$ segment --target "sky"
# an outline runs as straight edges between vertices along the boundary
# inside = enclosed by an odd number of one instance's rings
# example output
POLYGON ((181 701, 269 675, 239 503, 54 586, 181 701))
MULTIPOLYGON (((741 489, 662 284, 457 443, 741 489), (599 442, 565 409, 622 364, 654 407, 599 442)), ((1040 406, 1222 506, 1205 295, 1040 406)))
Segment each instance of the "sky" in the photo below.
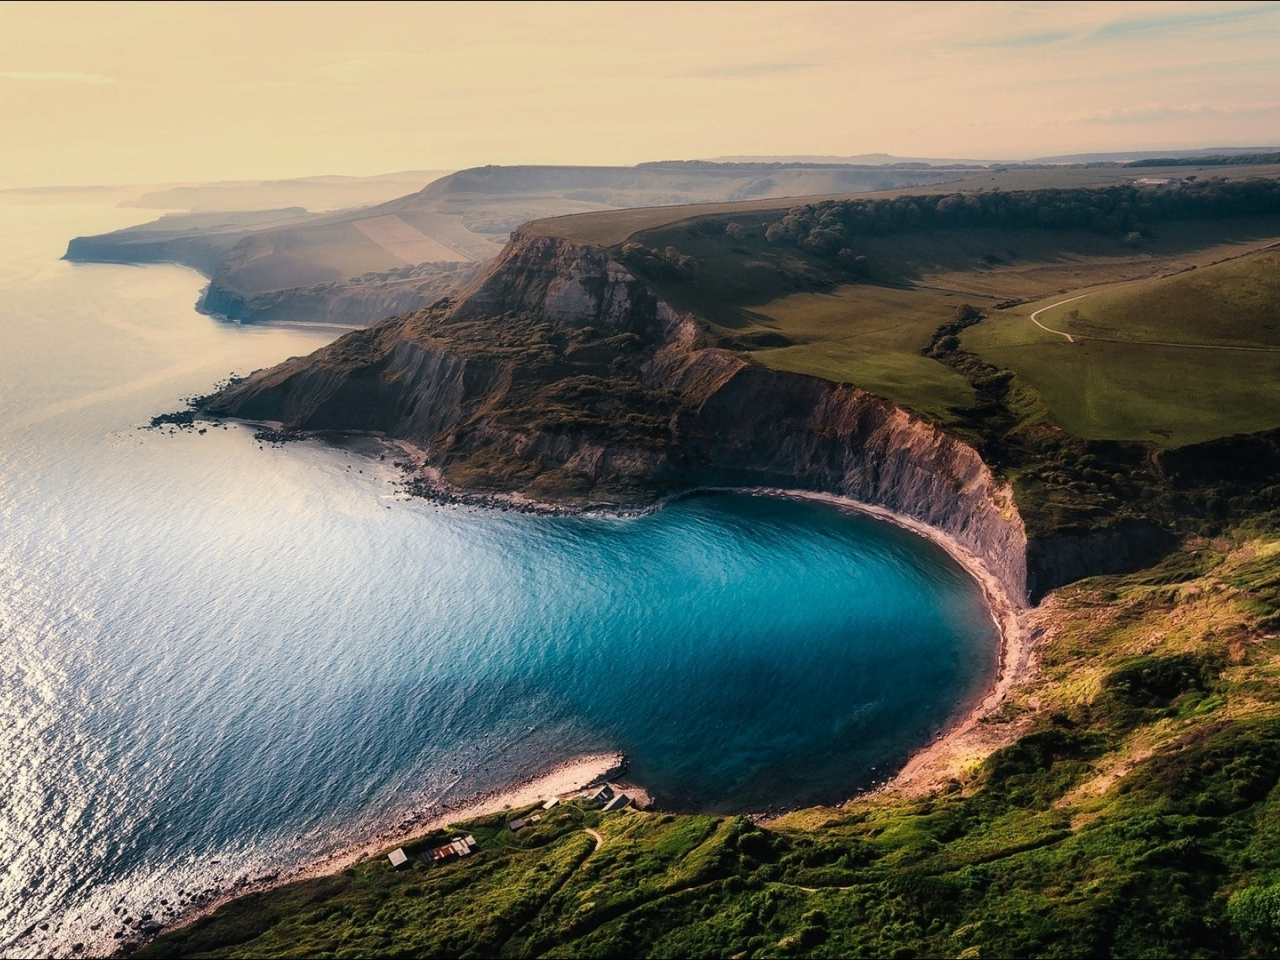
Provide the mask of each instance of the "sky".
POLYGON ((0 3, 0 187, 183 182, 454 169, 493 163, 605 164, 742 155, 853 155, 876 152, 919 157, 1018 159, 1098 151, 1273 145, 1280 142, 1280 3, 421 3, 0 3))

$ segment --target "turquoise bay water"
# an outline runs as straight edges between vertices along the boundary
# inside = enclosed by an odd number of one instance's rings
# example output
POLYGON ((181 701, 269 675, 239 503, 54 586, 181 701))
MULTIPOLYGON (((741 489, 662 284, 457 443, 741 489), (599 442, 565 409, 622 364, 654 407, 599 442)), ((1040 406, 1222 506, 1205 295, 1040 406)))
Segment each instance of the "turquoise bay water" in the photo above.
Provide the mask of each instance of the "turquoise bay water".
POLYGON ((12 956, 108 942, 114 905, 158 914, 160 898, 307 861, 351 843, 409 811, 499 785, 586 751, 624 749, 634 778, 671 809, 748 810, 843 799, 927 739, 983 690, 995 667, 996 636, 976 586, 939 549, 900 529, 818 503, 723 495, 693 497, 641 518, 548 518, 443 507, 401 497, 388 464, 362 452, 310 443, 263 449, 239 426, 199 433, 140 431, 136 426, 217 380, 309 351, 337 335, 335 328, 245 328, 215 323, 192 310, 201 279, 176 267, 73 266, 55 261, 69 236, 128 224, 137 214, 107 208, 0 207, 0 822, 0 950, 12 956))

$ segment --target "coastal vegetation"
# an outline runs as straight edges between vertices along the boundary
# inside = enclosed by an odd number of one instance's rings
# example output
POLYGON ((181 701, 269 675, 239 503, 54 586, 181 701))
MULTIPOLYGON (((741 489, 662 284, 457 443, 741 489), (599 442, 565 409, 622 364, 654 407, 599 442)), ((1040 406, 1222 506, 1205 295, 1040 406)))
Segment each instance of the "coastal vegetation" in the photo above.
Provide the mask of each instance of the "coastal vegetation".
POLYGON ((1258 402, 1257 390, 1270 391, 1280 380, 1280 351, 1272 313, 1277 295, 1274 253, 1254 251, 1276 239, 1280 216, 1280 181, 1260 179, 1239 182, 1197 181, 1171 189, 1125 187, 904 197, 805 204, 746 223, 724 215, 680 222, 638 234, 620 248, 625 260, 669 299, 714 323, 730 342, 771 367, 858 384, 951 427, 966 428, 994 377, 1005 378, 1023 421, 1049 422, 1084 440, 1123 440, 1171 446, 1280 426, 1280 402, 1258 402), (930 336, 967 304, 987 319, 939 349, 930 336), (1072 342, 1029 321, 1032 311, 1065 300, 1039 318, 1045 325, 1073 309, 1079 317, 1072 342), (686 259, 685 276, 657 268, 627 247, 668 250, 686 259), (962 348, 982 362, 981 385, 948 355, 962 348))
POLYGON ((1225 519, 1278 508, 1268 483, 1234 484, 1225 463, 1248 471, 1248 461, 1272 463, 1266 453, 1227 454, 1219 474, 1193 491, 1167 467, 1181 458, 1207 463, 1227 450, 1267 441, 1280 424, 1280 347, 1275 320, 1280 293, 1274 245, 1280 233, 1280 181, 1260 178, 1240 181, 1203 180, 1172 187, 917 196, 810 203, 748 219, 732 212, 689 218, 637 233, 614 250, 664 298, 704 319, 728 346, 771 368, 855 384, 913 410, 967 441, 1016 486, 1019 511, 1032 532, 1106 529, 1119 519, 1154 520, 1166 529, 1212 536, 1225 519), (636 247, 681 259, 682 271, 664 269, 636 247))

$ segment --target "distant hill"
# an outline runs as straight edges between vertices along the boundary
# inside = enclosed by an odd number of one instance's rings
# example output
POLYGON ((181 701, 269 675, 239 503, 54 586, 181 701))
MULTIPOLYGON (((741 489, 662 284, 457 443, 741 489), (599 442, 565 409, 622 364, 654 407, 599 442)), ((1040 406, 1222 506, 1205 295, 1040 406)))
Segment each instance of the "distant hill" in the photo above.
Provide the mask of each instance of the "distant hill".
POLYGON ((180 184, 146 191, 135 199, 119 204, 125 207, 195 211, 264 210, 295 206, 314 212, 362 207, 384 202, 417 191, 451 171, 404 171, 365 177, 328 175, 276 180, 252 181, 228 181, 200 184, 180 184))
MULTIPOLYGON (((316 216, 294 206, 245 216, 244 212, 174 216, 113 233, 71 240, 66 257, 77 261, 174 262, 193 267, 212 279, 201 305, 206 311, 240 320, 332 318, 335 297, 351 323, 367 323, 381 318, 389 299, 378 283, 395 284, 397 310, 414 309, 448 293, 460 277, 454 265, 486 261, 498 253, 516 227, 533 219, 602 210, 873 191, 941 183, 971 174, 962 168, 928 167, 886 168, 832 164, 722 164, 694 161, 643 164, 633 167, 546 166, 485 166, 441 177, 413 193, 369 207, 316 216), (420 290, 421 304, 413 299, 412 290, 420 290)), ((262 185, 216 184, 200 188, 176 188, 143 198, 148 203, 183 203, 244 196, 245 191, 284 197, 342 187, 341 178, 314 178, 262 185)))
POLYGON ((114 203, 119 206, 161 210, 202 212, 261 211, 300 207, 313 213, 368 206, 413 193, 451 171, 418 170, 366 176, 325 175, 274 180, 241 180, 204 183, 124 184, 82 186, 50 185, 0 190, 0 202, 29 205, 38 204, 114 203))
POLYGON ((708 158, 711 162, 728 163, 750 162, 755 163, 777 163, 792 164, 803 163, 878 166, 901 164, 927 164, 931 166, 945 166, 968 165, 986 166, 1007 161, 947 158, 903 157, 885 153, 870 153, 850 156, 818 155, 801 155, 771 156, 759 155, 727 156, 708 158))
POLYGON ((1074 154, 1037 158, 1022 162, 1029 163, 1118 163, 1159 158, 1193 158, 1234 157, 1253 154, 1273 154, 1280 151, 1280 147, 1271 146, 1261 147, 1226 147, 1204 148, 1189 150, 1147 150, 1074 154))

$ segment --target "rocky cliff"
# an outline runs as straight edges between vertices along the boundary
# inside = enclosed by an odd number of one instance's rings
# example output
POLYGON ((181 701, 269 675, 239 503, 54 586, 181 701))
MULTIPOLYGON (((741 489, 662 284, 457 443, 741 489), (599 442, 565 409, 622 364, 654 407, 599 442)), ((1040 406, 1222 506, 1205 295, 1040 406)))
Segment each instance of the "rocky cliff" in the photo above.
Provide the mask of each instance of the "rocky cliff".
POLYGON ((446 482, 471 491, 509 491, 580 504, 633 505, 698 486, 765 486, 829 492, 893 510, 944 531, 986 562, 1014 598, 1027 593, 1026 538, 1009 486, 999 481, 970 447, 909 413, 852 386, 766 369, 712 344, 696 318, 671 308, 601 248, 521 233, 463 297, 350 334, 314 354, 256 374, 215 396, 206 406, 211 414, 281 422, 293 430, 373 430, 421 447, 446 482))
POLYGON ((202 293, 196 309, 209 315, 242 323, 278 321, 339 323, 348 326, 366 325, 391 316, 402 316, 429 306, 441 298, 455 293, 475 277, 477 265, 449 263, 424 263, 400 270, 305 286, 246 294, 214 277, 202 293))

